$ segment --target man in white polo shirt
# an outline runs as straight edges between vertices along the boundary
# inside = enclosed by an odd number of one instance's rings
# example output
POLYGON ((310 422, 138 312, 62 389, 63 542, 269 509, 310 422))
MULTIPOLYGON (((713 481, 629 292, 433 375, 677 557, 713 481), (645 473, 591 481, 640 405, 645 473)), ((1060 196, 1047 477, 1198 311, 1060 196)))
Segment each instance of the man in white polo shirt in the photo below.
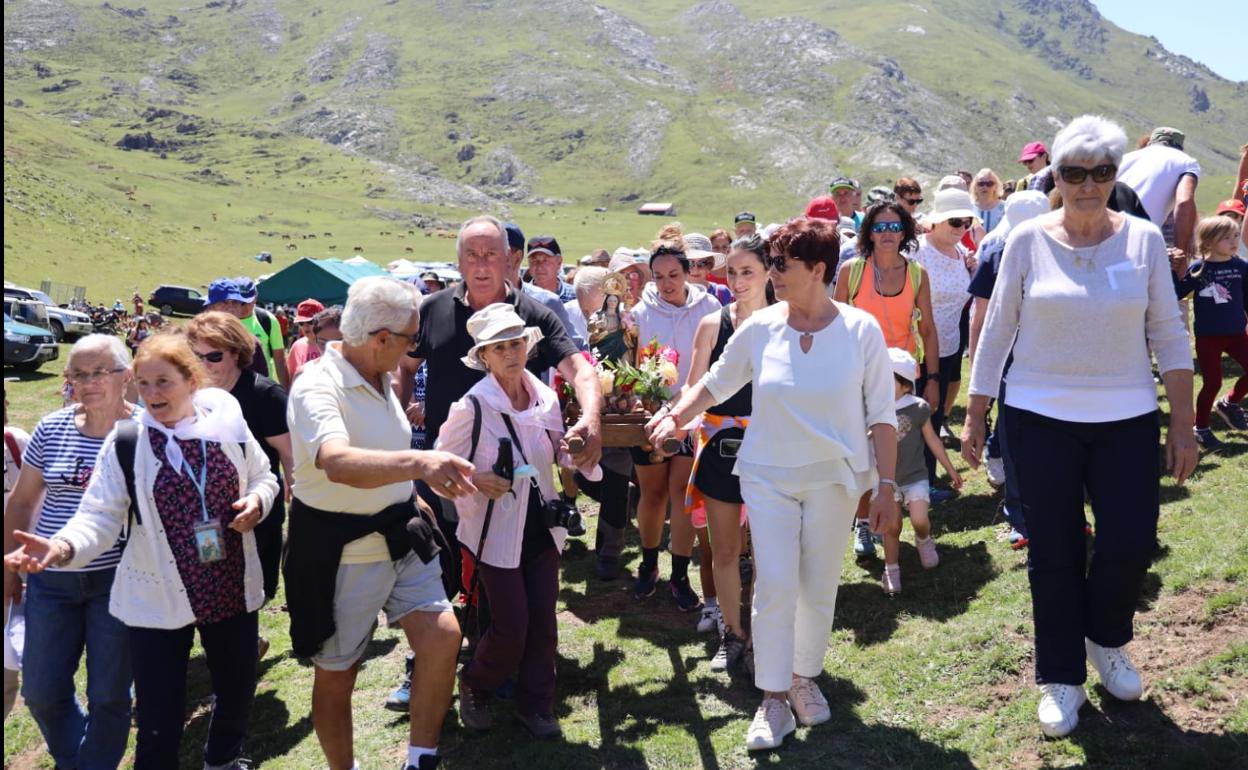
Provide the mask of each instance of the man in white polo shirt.
POLYGON ((342 343, 329 343, 321 358, 306 364, 291 393, 288 410, 295 466, 285 573, 293 652, 313 659, 315 670, 312 704, 313 725, 331 770, 354 769, 351 698, 361 657, 374 629, 378 611, 385 610, 388 622, 401 625, 415 654, 407 770, 429 770, 439 763, 435 748, 451 699, 461 633, 443 587, 436 529, 414 506, 413 480, 422 480, 448 499, 472 493, 472 464, 445 452, 410 450, 410 427, 391 385, 390 374, 417 340, 420 295, 414 286, 386 277, 369 277, 352 285, 341 321, 342 343))

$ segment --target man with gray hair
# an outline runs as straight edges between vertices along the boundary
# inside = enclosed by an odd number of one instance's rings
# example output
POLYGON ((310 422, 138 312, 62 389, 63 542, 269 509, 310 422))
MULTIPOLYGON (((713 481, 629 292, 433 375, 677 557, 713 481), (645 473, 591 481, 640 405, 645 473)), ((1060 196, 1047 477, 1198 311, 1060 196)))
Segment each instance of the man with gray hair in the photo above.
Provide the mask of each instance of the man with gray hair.
POLYGON ((305 365, 290 394, 287 417, 293 438, 294 481, 285 571, 293 653, 313 660, 315 667, 312 701, 312 723, 331 770, 354 768, 351 699, 360 662, 381 610, 404 630, 414 655, 407 770, 426 770, 436 766, 438 737, 451 700, 461 632, 442 583, 438 533, 414 499, 413 481, 420 481, 448 499, 474 492, 472 464, 445 452, 411 450, 409 425, 389 377, 416 342, 420 324, 420 293, 414 286, 388 277, 368 277, 352 285, 340 323, 341 341, 328 343, 321 357, 305 365))

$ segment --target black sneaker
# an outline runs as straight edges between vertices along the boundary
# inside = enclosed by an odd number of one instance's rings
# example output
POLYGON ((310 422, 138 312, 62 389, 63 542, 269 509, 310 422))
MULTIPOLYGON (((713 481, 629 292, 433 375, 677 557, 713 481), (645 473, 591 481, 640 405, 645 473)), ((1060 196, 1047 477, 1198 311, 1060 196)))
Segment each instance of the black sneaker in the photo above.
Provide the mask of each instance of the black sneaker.
POLYGON ((679 579, 670 579, 669 584, 672 596, 680 610, 684 612, 691 612, 699 609, 702 605, 702 601, 698 595, 692 588, 687 576, 679 579))
POLYGON ((644 564, 638 568, 638 575, 634 586, 633 593, 634 597, 639 600, 652 596, 655 592, 659 573, 657 565, 647 570, 644 564))
POLYGON ((1248 430, 1248 419, 1245 415, 1243 410, 1239 404, 1229 402, 1225 397, 1215 402, 1215 409, 1232 428, 1238 430, 1248 430))
POLYGON ((426 754, 421 756, 419 760, 419 764, 415 765, 404 763, 403 770, 435 770, 440 763, 440 755, 430 755, 426 754))
POLYGON ((1211 428, 1195 428, 1194 433, 1197 443, 1204 449, 1208 451, 1216 451, 1224 448, 1224 443, 1216 437, 1211 428))

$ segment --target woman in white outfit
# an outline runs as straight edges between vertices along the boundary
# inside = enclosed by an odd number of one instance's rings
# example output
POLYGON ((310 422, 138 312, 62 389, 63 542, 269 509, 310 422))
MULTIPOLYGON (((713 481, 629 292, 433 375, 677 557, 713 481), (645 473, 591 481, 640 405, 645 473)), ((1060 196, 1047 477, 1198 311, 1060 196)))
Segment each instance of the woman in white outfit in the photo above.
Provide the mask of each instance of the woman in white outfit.
POLYGON ((780 303, 756 312, 733 334, 712 370, 686 392, 672 409, 657 414, 648 427, 654 445, 679 434, 678 427, 748 384, 753 386, 755 406, 751 430, 746 432, 735 469, 750 516, 756 575, 752 613, 756 685, 766 692, 747 734, 748 750, 775 748, 796 728, 794 716, 807 726, 828 720, 831 711, 813 679, 822 672, 845 548, 859 495, 872 489, 884 490, 871 501, 871 527, 879 532, 896 514, 894 472, 897 446, 890 363, 880 327, 868 313, 830 300, 825 292, 839 253, 839 237, 834 222, 801 218, 781 227, 771 238, 766 264, 780 303))

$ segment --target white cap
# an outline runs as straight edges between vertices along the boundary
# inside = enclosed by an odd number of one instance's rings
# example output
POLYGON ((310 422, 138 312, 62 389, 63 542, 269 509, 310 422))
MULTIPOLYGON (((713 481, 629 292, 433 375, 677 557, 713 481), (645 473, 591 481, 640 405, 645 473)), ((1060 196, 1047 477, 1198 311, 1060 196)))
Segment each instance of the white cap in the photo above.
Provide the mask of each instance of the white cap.
POLYGON ((898 348, 889 348, 888 351, 893 371, 897 375, 914 384, 918 375, 918 365, 916 360, 908 351, 898 348))

